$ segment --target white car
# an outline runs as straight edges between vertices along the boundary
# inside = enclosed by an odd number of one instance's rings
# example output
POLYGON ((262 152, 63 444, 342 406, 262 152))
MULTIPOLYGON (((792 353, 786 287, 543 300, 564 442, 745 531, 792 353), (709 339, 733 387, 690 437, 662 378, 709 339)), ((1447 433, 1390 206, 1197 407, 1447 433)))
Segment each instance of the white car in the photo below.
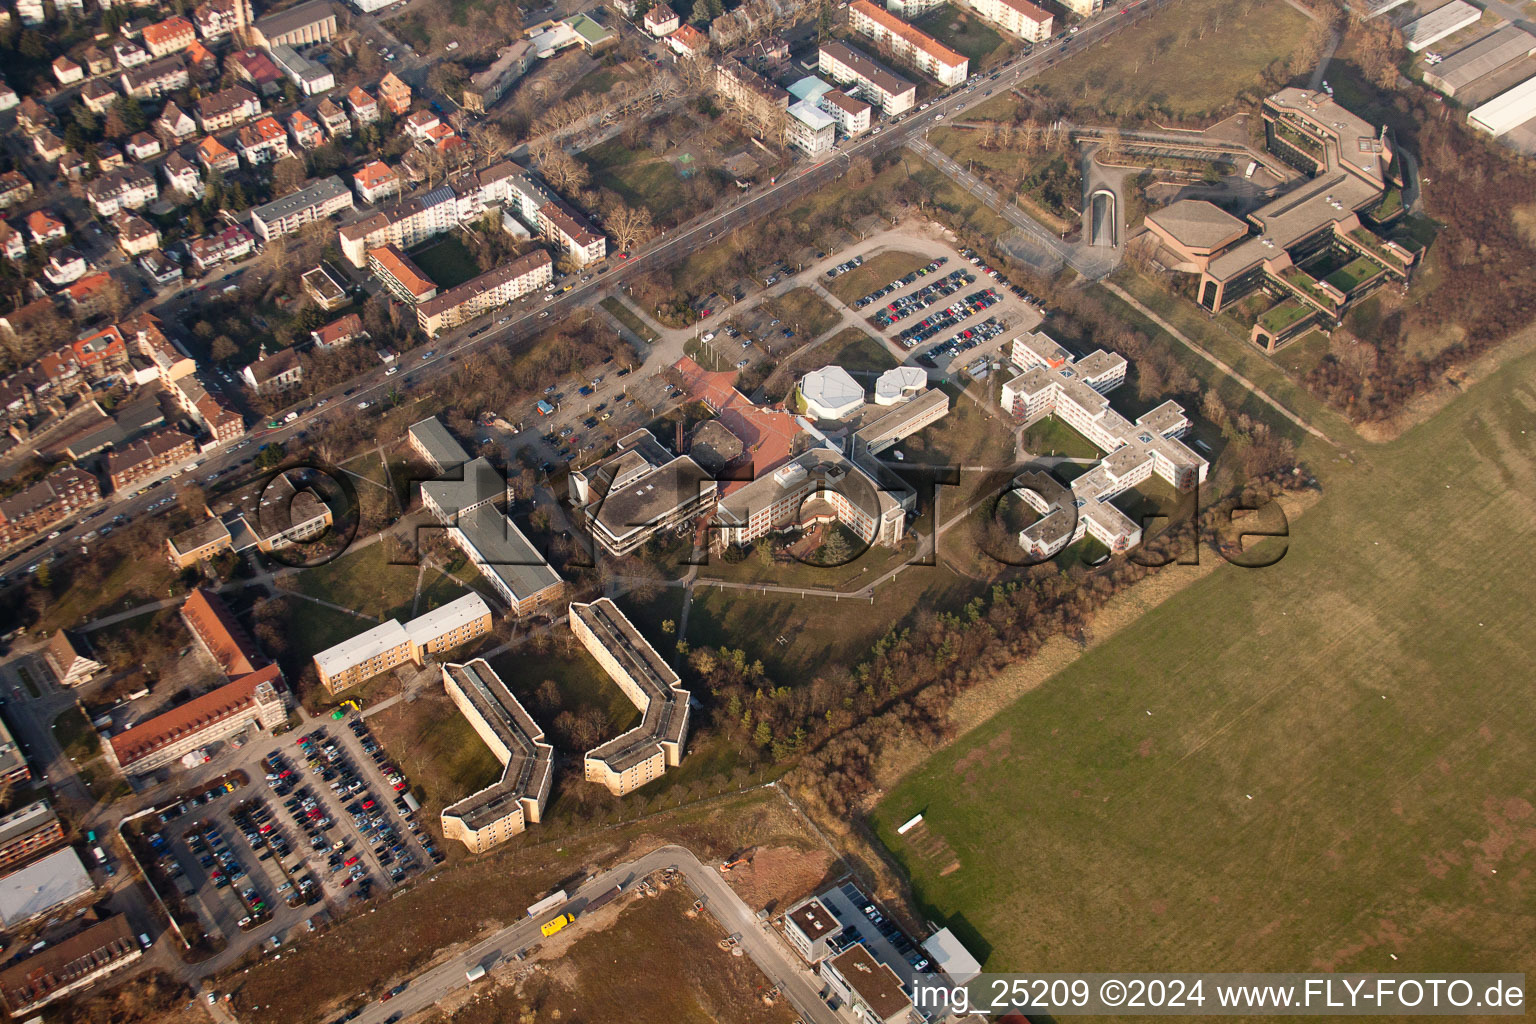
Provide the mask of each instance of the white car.
POLYGON ((399 372, 399 367, 390 367, 385 373, 386 376, 390 376, 395 374, 399 372))

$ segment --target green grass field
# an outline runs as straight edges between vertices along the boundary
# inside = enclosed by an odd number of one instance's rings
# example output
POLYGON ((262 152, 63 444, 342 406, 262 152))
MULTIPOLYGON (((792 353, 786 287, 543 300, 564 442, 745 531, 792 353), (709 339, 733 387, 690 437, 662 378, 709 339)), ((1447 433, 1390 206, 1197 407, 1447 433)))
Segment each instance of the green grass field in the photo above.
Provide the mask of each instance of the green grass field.
POLYGON ((1197 117, 1228 107, 1236 95, 1259 84, 1259 76, 1273 61, 1285 59, 1304 37, 1309 19, 1283 0, 1252 0, 1241 15, 1228 0, 1181 0, 1149 16, 1132 30, 1120 32, 1110 40, 1077 53, 1034 80, 1033 85, 1052 98, 1094 111, 1102 118, 1140 113, 1156 107, 1178 117, 1197 117))
POLYGON ((578 157, 589 169, 594 187, 611 189, 627 203, 647 209, 659 226, 671 225, 683 201, 681 180, 672 164, 647 149, 630 150, 616 138, 584 151, 578 157))
POLYGON ((1536 563, 1531 544, 1536 472, 1529 436, 1536 432, 1535 356, 1519 358, 1394 443, 1355 454, 1356 464, 1321 463, 1327 489, 1315 507, 1291 524, 1286 557, 1269 570, 1220 568, 1150 611, 928 762, 888 792, 873 818, 878 833, 908 869, 925 916, 952 925, 992 969, 1393 970, 1408 962, 1448 970, 1530 970, 1535 966, 1527 878, 1532 854, 1536 717, 1525 669, 1536 655, 1536 609, 1525 597, 1536 563), (893 827, 919 811, 926 822, 903 838, 893 827))
POLYGON ((411 259, 441 291, 454 287, 477 276, 482 270, 466 246, 456 236, 448 235, 410 254, 411 259))
POLYGON ((409 613, 415 591, 418 572, 416 565, 390 565, 385 544, 375 543, 323 565, 304 570, 284 581, 289 589, 380 619, 409 613))
MULTIPOLYGON (((886 285, 927 264, 929 260, 917 254, 899 250, 886 250, 867 258, 863 264, 831 280, 822 279, 828 291, 849 306, 871 292, 886 285)), ((950 268, 946 266, 942 271, 947 272, 950 268)))
POLYGON ((654 344, 661 337, 639 317, 626 303, 616 296, 610 296, 600 301, 599 305, 627 328, 647 343, 654 344))
POLYGON ((1049 416, 1029 426, 1023 438, 1026 450, 1035 455, 1098 459, 1104 454, 1084 436, 1054 416, 1049 416))
POLYGON ((781 326, 795 330, 800 340, 807 341, 815 339, 836 325, 839 319, 839 313, 809 287, 799 287, 779 296, 763 301, 763 307, 783 322, 781 326))
POLYGON ((1007 46, 1006 37, 989 26, 980 18, 950 5, 945 5, 913 20, 913 24, 945 45, 969 58, 972 72, 988 65, 993 55, 1007 46))
POLYGON ((899 363, 885 346, 871 337, 862 328, 850 327, 833 336, 819 350, 819 354, 825 357, 827 363, 839 365, 850 372, 865 371, 879 372, 895 367, 899 363))

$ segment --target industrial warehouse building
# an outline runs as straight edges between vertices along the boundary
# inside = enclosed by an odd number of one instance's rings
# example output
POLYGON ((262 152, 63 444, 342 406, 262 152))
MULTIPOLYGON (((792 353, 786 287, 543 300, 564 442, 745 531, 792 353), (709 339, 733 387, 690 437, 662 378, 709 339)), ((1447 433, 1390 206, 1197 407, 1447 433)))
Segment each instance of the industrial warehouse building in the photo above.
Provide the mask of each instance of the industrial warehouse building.
POLYGON ((1469 124, 1496 137, 1503 135, 1536 117, 1536 77, 1532 77, 1474 109, 1468 115, 1469 124))
POLYGON ((682 687, 678 676, 608 597, 589 604, 571 603, 569 611, 570 629, 642 714, 640 725, 585 753, 585 779, 604 784, 614 796, 622 796, 662 776, 667 767, 677 767, 681 761, 689 724, 689 692, 682 687))
POLYGON ((478 659, 465 664, 445 664, 441 671, 446 692, 505 769, 501 780, 445 808, 440 816, 445 839, 462 841, 471 852, 479 853, 524 831, 527 826, 538 822, 548 798, 553 772, 553 747, 544 741, 543 732, 486 660, 478 659))
POLYGON ((1478 80, 1495 73, 1516 61, 1536 54, 1536 37, 1514 25, 1508 25, 1447 56, 1437 65, 1429 66, 1424 70, 1423 79, 1426 84, 1453 98, 1478 80))

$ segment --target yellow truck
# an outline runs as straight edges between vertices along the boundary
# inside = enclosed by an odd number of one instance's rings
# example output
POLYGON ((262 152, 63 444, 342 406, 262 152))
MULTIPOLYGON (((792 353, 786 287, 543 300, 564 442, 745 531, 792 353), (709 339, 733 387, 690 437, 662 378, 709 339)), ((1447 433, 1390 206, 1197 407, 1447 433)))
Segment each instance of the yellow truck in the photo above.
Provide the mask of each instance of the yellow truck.
POLYGON ((542 925, 540 930, 545 937, 551 936, 560 931, 575 919, 569 912, 558 916, 542 925))

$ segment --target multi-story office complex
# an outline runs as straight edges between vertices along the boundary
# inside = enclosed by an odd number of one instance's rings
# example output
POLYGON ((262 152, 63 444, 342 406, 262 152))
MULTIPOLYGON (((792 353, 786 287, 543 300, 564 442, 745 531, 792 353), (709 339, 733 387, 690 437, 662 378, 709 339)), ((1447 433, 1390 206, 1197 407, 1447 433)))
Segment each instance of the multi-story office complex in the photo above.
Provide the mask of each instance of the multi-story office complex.
POLYGON ((335 693, 406 663, 423 664, 426 656, 456 647, 488 632, 491 627, 491 609, 478 594, 471 592, 435 610, 401 624, 398 620, 392 619, 317 654, 313 658, 321 682, 330 692, 335 693))
POLYGON ((408 427, 407 440, 409 447, 435 471, 441 473, 453 472, 470 461, 470 456, 434 415, 420 421, 408 427))
POLYGON ((849 24, 854 31, 874 40, 876 44, 889 46, 895 55, 946 86, 962 84, 968 74, 968 59, 935 39, 868 0, 853 0, 849 7, 849 24))
POLYGON ((880 471, 879 464, 873 460, 854 463, 832 448, 817 446, 784 463, 770 473, 730 491, 717 504, 712 542, 718 548, 749 545, 761 537, 792 528, 807 528, 834 521, 842 524, 867 544, 897 545, 905 535, 906 515, 915 502, 915 492, 880 471))
POLYGON ((858 49, 841 42, 832 41, 820 44, 817 69, 839 84, 851 87, 849 91, 876 106, 888 117, 904 113, 916 106, 916 86, 858 49))
POLYGON ((1247 224, 1203 200, 1181 200, 1146 215, 1145 225, 1158 247, 1155 258, 1170 269, 1199 276, 1197 302, 1216 313, 1262 288, 1277 299, 1276 304, 1256 319, 1250 340, 1270 352, 1319 324, 1335 324, 1351 304, 1388 280, 1406 281, 1419 253, 1377 234, 1366 222, 1381 226, 1400 216, 1402 177, 1389 133, 1359 118, 1324 93, 1289 87, 1267 98, 1261 109, 1270 151, 1309 177, 1248 215, 1247 224))
POLYGON ((527 294, 541 289, 553 280, 553 263, 548 253, 542 250, 534 250, 509 263, 489 271, 420 303, 416 308, 419 324, 429 336, 434 336, 527 294))
POLYGON ((817 157, 831 150, 836 140, 837 119, 813 102, 801 101, 790 106, 785 124, 787 141, 809 156, 817 157))
POLYGON ((661 776, 667 767, 679 766, 688 732, 690 695, 677 675, 608 597, 589 604, 573 603, 570 607, 571 630, 642 714, 642 722, 635 728, 585 753, 585 779, 603 784, 615 795, 622 796, 661 776))
POLYGON ((1078 360, 1044 334, 1032 333, 1015 338, 1011 360, 1025 371, 1002 386, 1002 405, 1026 424, 1053 414, 1108 454, 1100 464, 1065 486, 1046 473, 1035 471, 1020 477, 1016 493, 1042 516, 1020 533, 1020 544, 1035 558, 1046 558, 1089 533, 1117 554, 1139 544, 1141 527, 1112 504, 1112 499, 1155 474, 1181 491, 1189 491, 1205 479, 1209 464, 1178 440, 1190 425, 1180 405, 1168 400, 1131 422, 1112 409, 1105 395, 1125 381, 1126 359, 1100 349, 1078 360))
POLYGON ((656 535, 670 529, 677 529, 714 508, 718 484, 690 456, 673 456, 648 431, 641 428, 618 441, 619 452, 602 463, 570 471, 569 492, 574 506, 602 548, 616 557, 632 553, 656 535))
POLYGON ((420 488, 424 507, 443 525, 452 525, 460 518, 481 508, 503 501, 506 496, 506 481, 500 472, 483 456, 461 464, 461 469, 442 469, 443 479, 422 481, 420 488))
POLYGON ((441 817, 444 839, 462 841, 471 852, 479 853, 525 830, 528 825, 538 823, 548 797, 553 773, 553 747, 544 741, 543 732, 486 661, 480 658, 465 664, 445 664, 441 669, 446 692, 505 769, 501 780, 443 809, 441 817))

